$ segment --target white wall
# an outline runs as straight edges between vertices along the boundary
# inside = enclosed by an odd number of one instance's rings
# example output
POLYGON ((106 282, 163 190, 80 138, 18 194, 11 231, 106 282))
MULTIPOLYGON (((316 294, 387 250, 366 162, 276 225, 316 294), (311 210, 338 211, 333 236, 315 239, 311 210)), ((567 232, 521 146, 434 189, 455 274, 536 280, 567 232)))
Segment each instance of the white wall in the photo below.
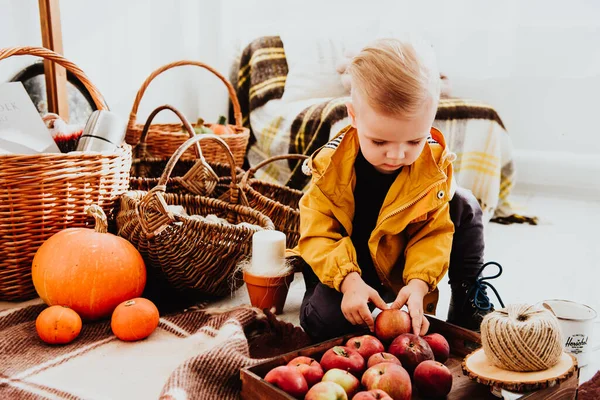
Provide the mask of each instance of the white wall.
MULTIPOLYGON (((374 1, 368 5, 364 2, 328 1, 301 1, 297 7, 288 6, 290 2, 268 1, 239 1, 225 0, 223 14, 238 15, 240 23, 235 27, 235 34, 244 35, 246 40, 261 34, 292 29, 314 31, 340 23, 357 24, 377 19, 384 31, 413 31, 421 34, 430 40, 436 47, 441 68, 450 78, 456 95, 479 99, 494 105, 503 119, 518 149, 565 151, 587 154, 600 154, 599 128, 594 125, 600 87, 600 3, 589 0, 563 1, 529 1, 509 0, 500 2, 460 1, 374 1), (344 7, 349 3, 358 5, 344 7)), ((225 35, 231 37, 234 33, 230 30, 225 35)))
MULTIPOLYGON (((490 103, 497 109, 513 140, 522 179, 537 179, 535 174, 528 177, 528 165, 543 165, 539 170, 546 171, 562 162, 573 163, 582 159, 594 165, 600 165, 600 128, 595 123, 600 103, 597 99, 600 87, 600 2, 592 0, 545 0, 486 2, 471 0, 440 0, 416 2, 407 0, 341 1, 306 0, 300 1, 259 0, 187 1, 136 0, 127 1, 109 0, 99 3, 88 0, 61 0, 61 8, 65 55, 84 69, 104 94, 112 109, 127 116, 136 92, 144 78, 155 68, 170 61, 183 58, 200 59, 226 72, 234 56, 253 38, 263 35, 293 31, 313 33, 328 27, 376 21, 383 30, 396 32, 413 31, 427 37, 436 47, 441 68, 451 79, 455 95, 477 99, 490 103)), ((180 106, 193 120, 199 113, 210 121, 226 111, 226 94, 220 83, 206 74, 187 67, 177 71, 167 72, 152 85, 139 113, 141 119, 155 106, 167 102, 180 106)), ((0 0, 3 12, 0 18, 0 46, 40 44, 36 1, 0 0)), ((1 61, 0 80, 8 76, 8 68, 18 69, 15 61, 1 61)))
MULTIPOLYGON (((218 44, 214 39, 218 37, 213 20, 218 19, 219 7, 217 2, 142 0, 106 0, 99 3, 91 0, 60 0, 64 55, 83 69, 104 96, 110 108, 125 118, 129 117, 135 95, 145 78, 155 69, 169 62, 182 59, 200 60, 213 65, 218 64, 215 50, 218 44)), ((215 79, 206 71, 187 66, 167 71, 155 79, 148 89, 140 107, 138 121, 143 121, 153 108, 166 102, 180 108, 190 119, 196 119, 199 109, 215 107, 210 93, 220 89, 215 79)), ((41 42, 37 1, 0 0, 0 10, 8 10, 0 15, 0 47, 31 45, 40 46, 41 42)), ((0 82, 8 79, 23 67, 34 61, 32 57, 12 57, 0 63, 0 82)), ((173 116, 164 114, 157 120, 174 120, 173 116)), ((226 100, 222 100, 219 109, 227 109, 226 100)))

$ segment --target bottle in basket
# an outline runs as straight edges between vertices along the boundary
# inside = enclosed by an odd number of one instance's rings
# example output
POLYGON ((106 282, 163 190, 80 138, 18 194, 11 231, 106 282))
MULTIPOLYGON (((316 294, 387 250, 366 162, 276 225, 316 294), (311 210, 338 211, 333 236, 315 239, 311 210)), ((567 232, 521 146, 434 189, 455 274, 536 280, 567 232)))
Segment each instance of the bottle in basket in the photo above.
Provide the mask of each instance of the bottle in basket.
POLYGON ((126 131, 126 123, 116 114, 112 112, 104 110, 96 110, 89 117, 78 144, 77 151, 115 151, 120 147, 124 140, 126 131))

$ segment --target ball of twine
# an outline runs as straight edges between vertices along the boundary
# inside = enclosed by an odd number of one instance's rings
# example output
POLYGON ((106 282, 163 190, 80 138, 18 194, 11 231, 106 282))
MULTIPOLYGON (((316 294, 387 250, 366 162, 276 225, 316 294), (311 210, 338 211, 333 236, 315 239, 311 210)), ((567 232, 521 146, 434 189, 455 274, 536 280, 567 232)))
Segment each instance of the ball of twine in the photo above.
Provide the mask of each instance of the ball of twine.
POLYGON ((506 370, 524 372, 545 370, 557 364, 562 354, 562 338, 558 321, 554 314, 546 309, 529 305, 515 304, 493 312, 484 317, 481 327, 481 335, 484 352, 490 361, 496 366, 506 370))

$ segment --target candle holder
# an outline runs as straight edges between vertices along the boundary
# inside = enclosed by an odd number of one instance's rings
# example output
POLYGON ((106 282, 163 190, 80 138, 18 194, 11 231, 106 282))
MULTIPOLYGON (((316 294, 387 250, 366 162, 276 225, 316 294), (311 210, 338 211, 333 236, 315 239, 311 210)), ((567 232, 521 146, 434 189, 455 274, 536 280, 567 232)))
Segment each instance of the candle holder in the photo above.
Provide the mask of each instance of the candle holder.
POLYGON ((275 309, 274 314, 282 314, 289 289, 289 287, 294 278, 294 272, 292 271, 283 276, 273 277, 254 275, 244 270, 243 276, 248 292, 252 306, 262 309, 275 309))
POLYGON ((275 314, 282 314, 289 288, 294 278, 294 269, 285 261, 285 249, 286 237, 283 232, 272 230, 257 231, 253 236, 252 251, 252 258, 242 266, 243 272, 243 278, 246 285, 252 306, 262 309, 274 309, 275 314))

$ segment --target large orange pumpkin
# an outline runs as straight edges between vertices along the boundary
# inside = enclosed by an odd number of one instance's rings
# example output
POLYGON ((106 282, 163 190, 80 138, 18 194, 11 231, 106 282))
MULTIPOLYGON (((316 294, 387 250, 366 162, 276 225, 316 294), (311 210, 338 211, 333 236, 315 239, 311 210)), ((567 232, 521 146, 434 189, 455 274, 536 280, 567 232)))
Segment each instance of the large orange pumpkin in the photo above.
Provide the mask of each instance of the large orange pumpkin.
POLYGON ((143 298, 136 298, 122 303, 116 307, 111 318, 111 328, 116 337, 124 341, 134 341, 144 339, 150 335, 155 330, 159 323, 159 312, 156 306, 150 300, 143 298))
POLYGON ((92 320, 108 317, 119 303, 141 295, 146 283, 146 269, 142 257, 135 247, 125 239, 108 233, 106 216, 99 206, 93 205, 86 211, 96 219, 95 229, 83 228, 68 228, 55 234, 42 244, 34 256, 32 268, 32 278, 37 293, 46 304, 67 306, 75 311, 85 320, 92 320))
POLYGON ((80 333, 82 326, 82 321, 79 315, 73 310, 66 307, 58 306, 52 306, 42 311, 38 316, 36 320, 36 330, 40 338, 45 342, 51 344, 64 344, 69 343, 75 339, 80 333))

